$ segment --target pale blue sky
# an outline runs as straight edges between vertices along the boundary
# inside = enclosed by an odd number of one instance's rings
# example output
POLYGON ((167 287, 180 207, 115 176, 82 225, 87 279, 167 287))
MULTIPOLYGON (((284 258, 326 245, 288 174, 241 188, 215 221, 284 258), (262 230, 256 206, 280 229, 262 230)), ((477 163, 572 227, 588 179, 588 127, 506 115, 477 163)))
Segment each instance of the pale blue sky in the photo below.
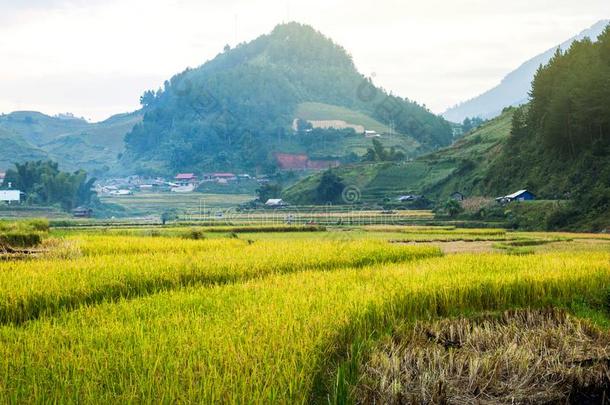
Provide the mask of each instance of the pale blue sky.
POLYGON ((610 2, 606 0, 501 0, 417 0, 405 1, 389 0, 363 1, 358 0, 260 1, 227 0, 220 2, 191 0, 0 0, 0 112, 29 109, 52 114, 68 112, 94 120, 138 108, 139 95, 146 89, 159 87, 165 79, 187 67, 195 67, 216 55, 224 45, 250 40, 271 30, 278 22, 294 20, 310 24, 332 38, 351 52, 360 71, 368 75, 375 73, 375 82, 396 94, 424 103, 438 114, 450 106, 485 91, 499 82, 504 75, 529 58, 563 41, 603 19, 610 17, 610 2))

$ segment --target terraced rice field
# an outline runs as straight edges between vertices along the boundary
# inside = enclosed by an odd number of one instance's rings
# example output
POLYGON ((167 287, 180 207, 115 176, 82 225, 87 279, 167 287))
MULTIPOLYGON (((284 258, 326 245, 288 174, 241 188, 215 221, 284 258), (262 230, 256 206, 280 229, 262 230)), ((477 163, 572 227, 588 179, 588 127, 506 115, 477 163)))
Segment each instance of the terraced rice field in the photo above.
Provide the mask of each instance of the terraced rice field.
POLYGON ((0 260, 0 403, 48 402, 59 403, 142 402, 249 403, 345 403, 364 398, 393 398, 381 384, 372 393, 357 382, 370 381, 372 366, 361 366, 375 353, 382 338, 406 330, 414 323, 516 308, 561 307, 578 317, 587 317, 604 329, 608 323, 605 308, 610 278, 610 241, 600 237, 602 248, 590 249, 580 242, 591 236, 510 233, 502 230, 465 230, 424 227, 422 228, 319 229, 314 232, 284 232, 225 229, 190 229, 53 231, 44 243, 45 252, 22 260, 0 260), (487 253, 441 253, 447 237, 486 237, 493 243, 516 243, 487 253), (418 243, 395 242, 400 237, 411 237, 418 243), (560 244, 562 249, 550 249, 551 244, 560 244), (524 246, 531 250, 513 251, 524 246))

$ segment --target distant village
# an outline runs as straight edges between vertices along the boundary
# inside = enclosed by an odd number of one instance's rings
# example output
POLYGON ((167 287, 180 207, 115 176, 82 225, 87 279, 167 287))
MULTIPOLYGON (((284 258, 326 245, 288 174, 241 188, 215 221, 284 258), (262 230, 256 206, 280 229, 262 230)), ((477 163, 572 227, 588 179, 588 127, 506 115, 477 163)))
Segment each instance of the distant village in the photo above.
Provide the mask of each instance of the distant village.
MULTIPOLYGON (((194 173, 178 173, 171 179, 160 177, 150 177, 135 175, 109 179, 99 182, 95 186, 95 191, 101 196, 125 196, 132 195, 136 192, 149 192, 190 193, 196 192, 200 186, 213 184, 223 186, 245 182, 254 183, 260 185, 271 182, 267 175, 253 176, 249 174, 238 174, 230 172, 214 172, 212 173, 205 173, 200 176, 194 173)), ((323 165, 308 159, 306 155, 277 154, 277 158, 283 169, 323 169, 323 165)), ((516 201, 531 201, 537 199, 533 193, 524 189, 495 199, 500 205, 516 201)), ((21 190, 13 189, 10 184, 0 189, 0 203, 9 204, 19 203, 23 197, 21 190)), ((397 201, 403 203, 416 202, 425 199, 425 196, 416 194, 407 194, 396 197, 397 201)), ((265 202, 268 207, 283 207, 288 204, 279 198, 265 202)), ((468 196, 457 191, 451 194, 450 199, 460 202, 466 200, 468 196)), ((0 171, 0 185, 4 184, 5 173, 0 171)), ((329 161, 324 161, 326 168, 336 166, 329 161)), ((77 216, 86 216, 87 213, 79 212, 77 216)))
POLYGON ((200 186, 208 184, 227 185, 240 182, 255 182, 259 184, 263 184, 270 181, 268 176, 261 176, 255 177, 248 174, 237 174, 229 172, 218 172, 214 173, 206 173, 200 176, 194 173, 177 173, 173 178, 169 179, 161 177, 148 177, 135 175, 126 177, 108 179, 98 183, 95 190, 100 195, 119 196, 126 195, 130 195, 136 192, 159 192, 188 193, 195 192, 200 186))

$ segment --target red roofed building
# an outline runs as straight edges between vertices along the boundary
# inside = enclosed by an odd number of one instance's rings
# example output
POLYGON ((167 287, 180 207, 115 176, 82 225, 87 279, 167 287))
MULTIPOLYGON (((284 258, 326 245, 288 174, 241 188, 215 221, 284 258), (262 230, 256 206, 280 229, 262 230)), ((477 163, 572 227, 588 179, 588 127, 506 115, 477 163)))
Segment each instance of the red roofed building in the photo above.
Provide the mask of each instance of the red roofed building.
POLYGON ((189 184, 196 184, 198 183, 197 176, 193 173, 180 173, 176 175, 175 180, 180 184, 188 185, 189 184))
POLYGON ((337 160, 310 160, 306 154, 296 154, 276 153, 275 157, 279 166, 283 170, 322 170, 339 166, 340 162, 337 160))

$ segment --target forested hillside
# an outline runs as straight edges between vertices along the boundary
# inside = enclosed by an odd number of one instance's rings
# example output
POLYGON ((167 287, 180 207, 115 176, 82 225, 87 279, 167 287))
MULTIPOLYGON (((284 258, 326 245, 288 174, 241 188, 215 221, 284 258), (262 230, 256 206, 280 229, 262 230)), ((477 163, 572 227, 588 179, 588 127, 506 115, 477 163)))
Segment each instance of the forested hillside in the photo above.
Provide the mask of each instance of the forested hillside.
MULTIPOLYGON (((405 140, 401 147, 405 153, 415 154, 436 149, 452 142, 452 132, 449 123, 412 101, 389 95, 376 87, 356 70, 351 57, 345 50, 310 27, 294 23, 277 26, 272 33, 232 49, 226 48, 224 52, 197 69, 189 69, 166 82, 162 90, 145 93, 141 100, 145 110, 144 121, 126 137, 127 152, 122 162, 137 171, 165 173, 178 170, 246 169, 273 170, 275 165, 273 154, 277 152, 311 152, 312 139, 295 137, 291 128, 299 106, 303 103, 311 102, 349 109, 363 114, 384 125, 391 125, 405 140)), ((353 153, 354 149, 345 150, 343 146, 349 139, 350 133, 343 133, 347 140, 321 158, 346 159, 345 153, 353 153)), ((312 143, 324 145, 324 133, 312 143)))
MULTIPOLYGON (((498 154, 510 135, 512 114, 516 111, 512 108, 504 111, 501 116, 484 124, 479 128, 460 139, 450 147, 420 157, 412 161, 390 162, 366 162, 345 166, 334 170, 347 186, 356 187, 360 192, 360 200, 366 202, 380 202, 386 199, 395 200, 402 194, 422 194, 433 200, 443 200, 456 190, 468 196, 477 195, 485 195, 489 192, 486 180, 490 165, 497 159, 498 154)), ((321 175, 317 174, 309 177, 284 191, 284 197, 289 201, 307 204, 312 203, 321 175)))

